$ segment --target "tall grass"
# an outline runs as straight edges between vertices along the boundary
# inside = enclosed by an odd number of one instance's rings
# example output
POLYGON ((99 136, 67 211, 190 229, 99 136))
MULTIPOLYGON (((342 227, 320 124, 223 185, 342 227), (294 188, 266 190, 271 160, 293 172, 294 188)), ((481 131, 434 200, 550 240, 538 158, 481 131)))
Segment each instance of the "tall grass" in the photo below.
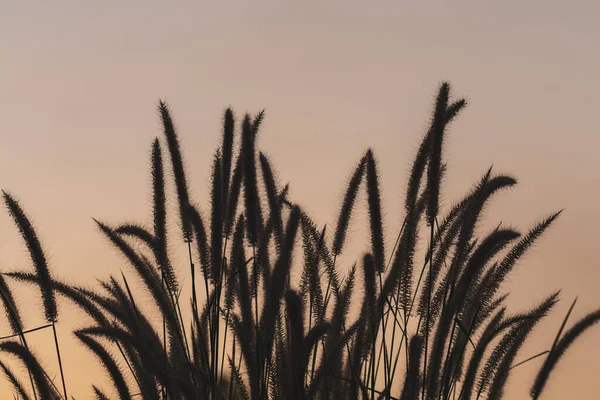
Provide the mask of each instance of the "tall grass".
MULTIPOLYGON (((280 187, 271 158, 258 150, 257 143, 264 112, 237 120, 231 109, 224 111, 221 145, 213 157, 210 201, 204 214, 190 195, 179 138, 170 109, 163 101, 158 107, 164 131, 164 143, 157 138, 151 146, 152 230, 133 224, 112 224, 96 221, 100 232, 130 267, 130 274, 104 280, 93 290, 68 284, 52 274, 36 231, 16 199, 4 191, 4 200, 31 255, 34 271, 5 271, 0 277, 0 295, 14 339, 6 338, 0 344, 0 352, 16 356, 26 367, 30 377, 29 387, 0 360, 0 365, 19 398, 67 399, 65 378, 61 371, 63 394, 27 345, 26 330, 10 288, 14 281, 39 286, 47 322, 54 331, 59 315, 55 297, 64 297, 89 315, 88 326, 74 332, 75 337, 98 358, 114 388, 113 395, 120 399, 358 399, 500 399, 514 374, 512 367, 529 335, 560 299, 555 292, 531 310, 510 312, 500 288, 518 262, 561 213, 551 213, 524 234, 501 225, 480 237, 477 232, 485 208, 493 196, 517 183, 510 175, 494 175, 490 168, 464 198, 445 211, 440 204, 446 162, 443 143, 450 124, 466 106, 465 99, 451 100, 451 86, 445 82, 439 88, 429 128, 422 141, 409 175, 404 204, 404 220, 393 248, 386 248, 378 162, 372 149, 365 151, 349 179, 333 235, 325 226, 319 227, 300 203, 288 197, 288 186, 280 187), (369 251, 344 275, 336 263, 343 253, 360 190, 365 190, 370 234, 369 251), (170 244, 180 240, 187 244, 191 279, 177 276, 170 244), (167 238, 167 201, 176 199, 181 236, 167 238), (175 193, 165 193, 164 147, 169 153, 175 193), (182 282, 191 282, 191 300, 180 297, 182 282), (138 302, 149 295, 154 304, 149 308, 139 309, 138 302), (130 289, 131 278, 143 283, 139 293, 130 289), (417 244, 421 235, 428 240, 424 253, 417 244), (301 269, 300 282, 292 281, 294 269, 301 269)), ((539 355, 546 357, 531 390, 532 399, 540 398, 551 371, 573 341, 600 319, 600 312, 595 310, 563 333, 568 314, 550 350, 539 355)), ((97 399, 109 399, 111 394, 92 386, 97 399)), ((58 360, 61 352, 55 335, 58 360)))

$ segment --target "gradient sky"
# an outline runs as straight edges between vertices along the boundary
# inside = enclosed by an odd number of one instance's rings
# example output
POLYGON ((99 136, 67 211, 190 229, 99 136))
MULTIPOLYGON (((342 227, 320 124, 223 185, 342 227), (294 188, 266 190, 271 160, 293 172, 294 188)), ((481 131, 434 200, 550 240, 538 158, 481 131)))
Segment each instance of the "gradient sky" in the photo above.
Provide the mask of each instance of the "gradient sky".
MULTIPOLYGON (((598 1, 460 1, 448 2, 282 1, 178 2, 150 1, 0 1, 0 187, 15 193, 36 224, 58 277, 87 284, 127 266, 98 234, 91 216, 115 223, 127 220, 149 222, 149 152, 151 140, 161 132, 156 107, 159 97, 171 105, 182 139, 196 201, 206 204, 210 158, 218 142, 221 111, 230 104, 239 114, 266 109, 267 115, 258 145, 272 157, 282 182, 292 182, 292 195, 321 223, 334 223, 345 180, 362 153, 372 145, 380 163, 389 242, 400 228, 402 196, 410 163, 427 124, 435 91, 442 79, 452 82, 455 94, 468 97, 470 105, 450 130, 445 154, 449 164, 443 204, 450 205, 493 164, 496 171, 515 174, 520 185, 498 196, 485 214, 490 226, 501 222, 524 229, 556 209, 567 208, 553 228, 518 266, 505 289, 511 291, 514 310, 530 307, 548 293, 562 288, 562 300, 551 317, 542 322, 518 358, 523 359, 548 348, 572 299, 579 296, 574 318, 600 307, 600 263, 597 256, 597 228, 600 223, 600 143, 597 117, 600 106, 598 1)), ((584 335, 559 364, 545 393, 545 399, 594 399, 600 370, 600 326, 584 335)), ((64 341, 66 372, 70 393, 80 399, 89 398, 91 382, 105 386, 91 355, 79 349, 69 332, 86 324, 73 308, 65 305, 58 331, 64 341)), ((0 269, 31 268, 24 246, 6 212, 0 213, 0 269)), ((525 399, 539 361, 512 371, 507 399, 525 399)), ((35 291, 19 291, 19 300, 36 305, 27 307, 26 327, 40 326, 42 313, 35 291)), ((55 369, 56 360, 47 347, 51 332, 32 333, 45 365, 55 369)), ((365 218, 356 218, 352 238, 362 252, 365 218)), ((7 321, 0 320, 0 335, 10 333, 7 321)), ((172 239, 174 251, 183 249, 172 239)), ((8 388, 2 381, 0 393, 8 388)))

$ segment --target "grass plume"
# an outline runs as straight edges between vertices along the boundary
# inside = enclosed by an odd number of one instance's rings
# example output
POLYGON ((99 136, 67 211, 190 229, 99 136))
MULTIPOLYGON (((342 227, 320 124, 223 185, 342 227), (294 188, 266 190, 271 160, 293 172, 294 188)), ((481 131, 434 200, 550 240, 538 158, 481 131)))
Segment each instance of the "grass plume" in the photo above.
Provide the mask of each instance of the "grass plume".
MULTIPOLYGON (((574 341, 600 320, 600 311, 591 312, 564 332, 571 307, 550 349, 516 364, 517 356, 535 328, 559 299, 556 292, 531 310, 512 314, 507 304, 511 294, 500 292, 515 266, 557 219, 561 211, 548 215, 523 234, 502 224, 481 235, 486 208, 496 194, 517 184, 514 177, 487 170, 462 199, 449 208, 444 205, 443 181, 448 170, 444 145, 448 127, 466 106, 465 99, 451 100, 449 83, 440 84, 430 123, 413 160, 401 206, 404 215, 393 247, 386 247, 386 232, 393 226, 385 219, 380 170, 375 151, 369 148, 358 161, 348 179, 334 229, 316 223, 311 214, 293 195, 288 184, 280 188, 273 160, 258 147, 257 138, 265 117, 264 110, 237 121, 230 107, 223 112, 221 138, 211 163, 209 203, 201 207, 191 202, 179 138, 168 106, 162 100, 158 106, 165 141, 153 140, 150 167, 152 182, 151 226, 128 222, 113 225, 96 221, 99 230, 129 266, 118 276, 104 277, 85 287, 60 278, 52 272, 35 229, 16 199, 3 191, 4 202, 28 249, 35 271, 12 271, 0 274, 0 298, 12 333, 0 341, 0 365, 18 397, 31 398, 18 370, 10 370, 2 357, 7 354, 18 358, 30 374, 32 398, 44 400, 66 397, 66 384, 61 395, 47 371, 27 346, 26 334, 50 328, 55 332, 58 313, 55 296, 66 299, 84 313, 89 325, 74 334, 104 367, 119 398, 158 400, 193 399, 376 399, 387 400, 502 398, 511 377, 522 370, 513 367, 547 354, 530 392, 533 398, 540 396, 552 371, 574 341), (176 193, 181 235, 187 245, 190 269, 182 274, 167 227, 170 220, 161 143, 167 144, 176 193), (367 204, 369 237, 361 260, 348 260, 347 235, 355 222, 352 217, 363 180, 367 204), (48 325, 25 327, 13 283, 39 286, 48 325), (202 271, 205 296, 196 295, 195 268, 202 271), (183 283, 192 280, 190 299, 184 299, 183 283)), ((90 390, 100 400, 110 395, 91 385, 90 390)))

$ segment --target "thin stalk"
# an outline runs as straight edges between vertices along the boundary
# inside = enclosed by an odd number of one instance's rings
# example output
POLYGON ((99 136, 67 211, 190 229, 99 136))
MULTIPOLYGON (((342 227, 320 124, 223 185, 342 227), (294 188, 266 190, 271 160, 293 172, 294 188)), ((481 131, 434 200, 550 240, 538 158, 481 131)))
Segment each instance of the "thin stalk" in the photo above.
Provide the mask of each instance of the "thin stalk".
POLYGON ((140 395, 144 395, 144 391, 142 386, 132 367, 123 350, 121 346, 117 340, 113 340, 113 342, 117 347, 124 360, 130 371, 140 390, 140 395))
POLYGON ((55 325, 55 321, 52 321, 52 325, 56 349, 61 377, 64 395, 65 399, 68 399, 66 386, 64 376, 62 364, 62 362, 58 340, 55 325))
POLYGON ((214 311, 213 309, 211 324, 213 324, 213 336, 214 334, 213 343, 214 345, 212 357, 212 370, 214 373, 215 382, 216 381, 218 372, 218 358, 219 336, 219 319, 218 306, 219 304, 220 290, 217 276, 215 278, 215 300, 213 303, 214 311))
MULTIPOLYGON (((181 327, 181 333, 179 333, 180 339, 181 342, 184 347, 184 351, 186 352, 186 356, 188 359, 188 364, 190 361, 191 357, 189 348, 188 343, 187 335, 183 321, 183 319, 178 299, 177 301, 173 300, 172 296, 171 295, 171 300, 173 304, 177 311, 176 312, 176 319, 178 314, 180 323, 179 323, 181 327), (183 335, 183 338, 181 338, 181 335, 183 335)), ((167 286, 168 291, 171 292, 170 291, 167 286)))
MULTIPOLYGON (((331 285, 331 275, 328 280, 328 284, 326 289, 325 298, 323 309, 323 314, 327 314, 327 309, 329 298, 329 292, 331 285)), ((312 361, 311 374, 311 382, 313 378, 316 365, 316 361, 318 350, 318 344, 316 344, 313 351, 312 361)), ((332 267, 332 270, 335 270, 335 266, 337 257, 337 255, 334 255, 332 267)), ((323 350, 324 355, 324 340, 325 339, 321 338, 321 343, 323 350)), ((327 384, 327 379, 326 382, 327 384)))
MULTIPOLYGON (((230 365, 230 377, 228 393, 228 399, 231 400, 233 399, 233 394, 235 387, 235 381, 231 373, 232 373, 231 364, 230 365)), ((236 336, 234 333, 233 337, 232 350, 232 354, 229 360, 233 360, 233 364, 235 365, 235 360, 236 354, 235 356, 236 340, 236 336)), ((241 363, 241 357, 240 359, 240 365, 241 363)), ((239 366, 238 369, 239 371, 239 366)))
MULTIPOLYGON (((195 280, 195 269, 192 257, 191 246, 191 241, 187 240, 188 248, 188 253, 190 265, 192 284, 192 300, 193 308, 192 312, 197 314, 199 311, 197 302, 197 298, 195 280)), ((210 307, 208 307, 208 316, 209 324, 208 324, 210 332, 209 333, 210 339, 211 359, 212 361, 212 353, 214 352, 213 333, 212 323, 209 322, 213 320, 212 319, 210 307)), ((207 301, 209 300, 210 296, 208 285, 207 277, 204 276, 206 296, 207 301)), ((182 327, 185 337, 185 329, 183 326, 183 319, 182 321, 182 327)), ((185 340, 187 347, 187 337, 185 340)))
POLYGON ((218 380, 222 383, 223 379, 224 367, 224 359, 226 351, 226 347, 227 335, 229 329, 227 328, 229 323, 229 315, 230 311, 228 308, 226 312, 225 325, 225 330, 224 335, 223 346, 221 362, 220 379, 218 380))
POLYGON ((374 400, 375 392, 375 364, 374 360, 375 356, 376 346, 377 330, 372 328, 373 332, 372 337, 372 353, 371 360, 372 358, 371 367, 371 400, 374 400))
MULTIPOLYGON (((394 253, 395 252, 406 224, 406 217, 405 217, 402 224, 401 228, 398 234, 394 245, 390 254, 390 256, 386 265, 384 271, 385 272, 391 263, 394 253)), ((390 358, 387 365, 391 365, 391 355, 393 352, 395 333, 396 329, 396 325, 394 323, 392 333, 392 340, 390 352, 390 358)), ((388 374, 387 388, 391 386, 391 374, 388 374)), ((387 323, 389 319, 389 312, 386 316, 385 324, 383 325, 387 327, 387 323)), ((395 303, 398 304, 398 301, 395 303)))
MULTIPOLYGON (((163 314, 162 320, 163 332, 163 350, 166 357, 167 354, 166 331, 166 321, 163 314)), ((165 284, 165 280, 164 271, 161 267, 161 282, 164 288, 165 284)), ((166 399, 167 395, 167 393, 165 393, 165 388, 161 386, 161 392, 163 399, 166 399)))
MULTIPOLYGON (((214 323, 215 325, 215 359, 214 374, 215 382, 217 382, 219 378, 219 359, 218 355, 219 351, 220 325, 220 305, 223 279, 224 275, 224 261, 227 242, 225 240, 225 245, 223 251, 222 257, 220 259, 221 264, 219 269, 220 273, 219 278, 215 277, 216 281, 216 295, 215 308, 213 316, 216 316, 214 323)), ((227 326, 225 326, 225 339, 227 332, 227 326)), ((223 351, 225 348, 225 342, 223 345, 223 351)), ((221 371, 223 367, 223 363, 221 363, 221 371)))
MULTIPOLYGON (((192 258, 191 243, 189 239, 187 242, 186 240, 188 247, 188 252, 190 264, 191 276, 192 284, 191 282, 192 290, 192 296, 194 307, 197 311, 198 309, 195 279, 195 270, 192 258)), ((208 291, 207 290, 207 299, 209 295, 208 291)))
MULTIPOLYGON (((211 323, 209 323, 208 326, 209 330, 210 350, 212 353, 213 345, 213 327, 211 323)), ((210 298, 210 294, 208 284, 208 280, 206 277, 204 278, 206 295, 207 302, 208 302, 210 298)), ((212 304, 209 306, 207 306, 207 317, 210 322, 211 320, 211 308, 212 304)), ((194 312, 198 314, 200 312, 199 311, 196 305, 194 312)), ((207 353, 207 364, 209 364, 208 355, 207 353)))
MULTIPOLYGON (((413 295, 408 312, 404 311, 404 330, 402 330, 402 336, 400 340, 400 347, 396 355, 391 375, 394 376, 396 370, 401 348, 404 342, 406 345, 406 360, 408 364, 408 323, 411 317, 418 290, 420 286, 424 272, 428 262, 430 261, 433 255, 432 253, 432 249, 429 249, 416 286, 413 295)), ((398 307, 400 294, 398 289, 396 297, 396 307, 398 307)), ((417 332, 421 324, 421 316, 418 321, 417 332)), ((439 232, 439 225, 436 217, 436 222, 439 232)), ((397 241, 398 242, 400 236, 402 232, 399 233, 397 241)), ((403 229, 406 221, 406 217, 402 227, 403 229)), ((393 352, 391 349, 390 353, 390 357, 393 352)), ((392 338, 392 349, 394 341, 392 338)), ((394 324, 394 330, 397 324, 394 324)), ((391 378, 389 384, 391 387, 391 378)), ((394 331, 393 336, 394 338, 394 331)))
MULTIPOLYGON (((253 271, 254 291, 255 315, 256 351, 257 381, 256 383, 258 386, 263 379, 260 376, 260 371, 262 371, 262 367, 260 361, 260 352, 259 341, 260 343, 259 327, 258 320, 259 322, 258 299, 258 279, 257 275, 256 252, 256 247, 253 243, 253 271)), ((258 389, 259 395, 261 390, 261 389, 259 385, 258 389)))
POLYGON ((545 350, 520 362, 513 365, 508 369, 511 370, 517 367, 535 359, 546 354, 550 353, 550 350, 545 350))
MULTIPOLYGON (((471 334, 473 333, 473 329, 475 324, 474 322, 481 311, 481 307, 478 307, 473 318, 472 322, 469 327, 469 331, 465 332, 467 336, 468 340, 463 346, 459 354, 459 359, 463 356, 467 346, 467 343, 470 341, 474 348, 475 346, 471 340, 471 334)), ((449 395, 453 387, 458 379, 457 370, 453 374, 447 393, 449 395)), ((444 380, 442 380, 442 385, 444 385, 444 380)), ((455 317, 455 321, 458 322, 456 319, 455 317)))
MULTIPOLYGON (((222 352, 221 365, 219 382, 223 383, 222 382, 223 376, 224 363, 224 359, 226 350, 226 344, 228 329, 229 315, 230 309, 229 311, 229 307, 226 311, 225 325, 225 329, 223 343, 223 348, 222 352)), ((223 251, 221 259, 221 269, 220 267, 221 275, 220 282, 223 282, 226 276, 224 269, 225 262, 225 258, 228 241, 228 237, 226 237, 224 242, 223 251)))
POLYGON ((19 336, 22 334, 24 334, 34 332, 38 330, 44 329, 52 326, 52 324, 49 324, 45 325, 27 330, 22 332, 23 333, 17 333, 9 335, 2 337, 0 337, 0 340, 10 339, 11 338, 19 336))
MULTIPOLYGON (((326 314, 326 312, 329 300, 331 296, 330 292, 331 284, 331 276, 329 276, 328 283, 325 294, 325 299, 323 309, 324 309, 323 313, 326 314)), ((332 270, 335 270, 336 261, 337 259, 337 255, 334 255, 332 266, 332 270)))
MULTIPOLYGON (((379 350, 377 359, 376 370, 379 371, 380 364, 382 353, 383 350, 384 360, 384 380, 387 384, 388 380, 389 366, 388 359, 388 355, 386 339, 387 319, 388 314, 385 314, 382 307, 381 311, 381 315, 380 319, 382 328, 382 338, 379 350)), ((379 273, 379 278, 380 290, 382 290, 383 286, 381 277, 381 273, 379 273)), ((389 304, 389 300, 386 299, 390 308, 391 308, 391 304, 389 304)), ((375 349, 376 344, 375 339, 373 343, 375 349)))
MULTIPOLYGON (((312 317, 313 301, 312 294, 310 290, 309 291, 309 310, 308 327, 308 331, 309 333, 312 327, 312 317)), ((305 385, 307 385, 308 381, 308 373, 307 369, 304 374, 305 376, 305 385)), ((311 378, 312 380, 312 375, 311 378)))
POLYGON ((423 373, 422 398, 425 398, 425 388, 427 380, 427 364, 428 342, 429 337, 430 315, 431 296, 432 284, 432 275, 433 251, 434 231, 435 225, 432 221, 431 225, 430 238, 430 249, 429 253, 431 254, 429 261, 430 261, 429 276, 429 285, 428 289, 427 310, 426 321, 427 327, 425 337, 424 364, 423 373))
MULTIPOLYGON (((440 393, 438 399, 442 400, 441 399, 444 392, 443 387, 448 367, 449 369, 448 361, 449 363, 450 353, 452 349, 452 341, 454 337, 455 329, 457 324, 457 320, 456 317, 453 323, 450 338, 446 355, 443 367, 442 376, 442 378, 440 382, 440 393)), ((435 393, 431 394, 432 393, 429 394, 435 396, 435 393)))
MULTIPOLYGON (((369 385, 373 386, 373 382, 371 382, 371 371, 373 371, 375 366, 375 362, 373 354, 373 352, 371 352, 371 357, 369 357, 369 362, 367 367, 364 373, 366 378, 365 383, 367 387, 369 389, 369 385)), ((372 375, 373 375, 374 378, 374 372, 372 375)))
MULTIPOLYGON (((388 388, 390 388, 392 384, 393 377, 395 376, 395 373, 400 355, 402 351, 402 347, 404 343, 404 342, 401 337, 399 348, 396 353, 396 355, 393 368, 392 368, 388 378, 389 378, 388 388)), ((406 334, 407 327, 405 326, 403 331, 400 327, 403 337, 407 337, 407 332, 406 334)))
MULTIPOLYGON (((380 349, 379 354, 376 365, 376 369, 378 372, 381 360, 382 348, 384 353, 384 378, 387 385, 388 379, 391 383, 391 376, 389 369, 391 365, 391 355, 388 363, 387 345, 382 341, 380 345, 380 349)), ((399 300, 399 288, 397 291, 397 295, 395 300, 396 304, 396 309, 394 312, 394 308, 390 302, 389 298, 386 298, 386 302, 388 306, 388 310, 385 314, 382 309, 381 321, 383 321, 385 315, 386 319, 389 318, 389 312, 393 313, 394 317, 394 329, 399 324, 397 315, 399 300)), ((400 328, 403 333, 407 332, 406 331, 406 325, 403 330, 401 326, 400 328)), ((398 351, 400 352, 402 345, 402 337, 401 339, 401 343, 398 351)), ((371 359, 369 363, 369 368, 372 368, 371 359)), ((386 391, 391 386, 390 382, 390 386, 386 386, 386 391)), ((397 361, 399 354, 399 352, 395 360, 397 361)), ((380 286, 382 284, 380 276, 380 286)), ((382 339, 385 340, 385 334, 382 339)), ((393 343, 393 336, 392 341, 393 343)))
MULTIPOLYGON (((37 400, 37 394, 36 392, 32 374, 28 366, 28 373, 33 394, 34 394, 34 399, 37 400)), ((25 340, 25 338, 22 332, 19 332, 20 340, 22 345, 28 350, 30 350, 29 349, 25 340)))
MULTIPOLYGON (((185 328, 178 299, 178 297, 176 301, 171 290, 167 284, 166 288, 174 310, 175 312, 175 318, 178 326, 176 330, 177 336, 186 356, 187 365, 190 371, 191 377, 195 387, 198 388, 198 386, 192 365, 190 351, 187 342, 187 337, 185 328), (177 320, 177 312, 179 315, 179 320, 177 320)), ((193 263, 192 266, 193 269, 193 263)))

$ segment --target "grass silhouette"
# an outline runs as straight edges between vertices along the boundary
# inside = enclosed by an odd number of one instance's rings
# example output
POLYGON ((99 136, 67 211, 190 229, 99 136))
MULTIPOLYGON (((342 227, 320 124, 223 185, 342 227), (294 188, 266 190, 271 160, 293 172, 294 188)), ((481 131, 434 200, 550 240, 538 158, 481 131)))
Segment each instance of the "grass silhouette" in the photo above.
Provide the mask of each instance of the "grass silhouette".
MULTIPOLYGON (((479 238, 476 233, 485 208, 494 195, 517 184, 512 176, 493 174, 491 167, 464 198, 444 212, 439 206, 445 171, 443 144, 447 127, 467 105, 465 99, 451 100, 451 85, 443 82, 438 91, 430 126, 420 145, 409 176, 404 203, 405 218, 393 249, 386 249, 377 160, 372 149, 366 150, 349 179, 331 240, 326 227, 319 227, 288 193, 288 186, 280 187, 270 158, 257 149, 256 142, 265 113, 243 116, 237 132, 235 114, 228 108, 224 114, 221 146, 213 155, 210 210, 205 216, 191 199, 178 135, 168 105, 161 101, 159 107, 175 190, 181 236, 168 239, 163 147, 158 137, 152 144, 151 164, 153 229, 133 224, 112 225, 96 220, 99 230, 127 262, 146 293, 132 292, 126 276, 108 278, 93 290, 65 283, 53 275, 36 232, 16 198, 4 191, 4 201, 31 255, 34 272, 14 271, 0 274, 0 297, 14 336, 0 343, 0 352, 16 356, 29 371, 29 386, 0 360, 0 365, 19 398, 54 399, 69 398, 61 366, 62 394, 28 346, 19 310, 9 287, 16 281, 39 286, 48 326, 54 329, 59 317, 55 296, 63 296, 89 315, 89 327, 73 332, 83 346, 90 350, 104 367, 119 399, 360 399, 501 399, 519 352, 537 323, 551 311, 560 294, 552 293, 531 310, 511 313, 504 304, 508 295, 498 291, 518 261, 561 214, 553 212, 524 234, 501 225, 479 238), (367 200, 371 249, 343 276, 337 271, 337 259, 342 256, 357 197, 364 188, 367 200), (179 240, 187 243, 191 282, 189 305, 180 295, 181 285, 170 257, 169 243, 179 240), (421 269, 417 269, 418 239, 422 235, 429 239, 421 269), (135 300, 150 294, 154 304, 150 310, 140 310, 135 300), (291 282, 291 269, 302 269, 300 282, 291 282), (189 307, 189 318, 184 320, 182 310, 189 307), (352 320, 350 310, 361 311, 352 320)), ((563 334, 570 310, 550 350, 537 354, 546 358, 531 388, 531 397, 539 398, 554 367, 575 339, 600 320, 600 310, 590 313, 563 334)), ((93 385, 97 399, 111 398, 93 385)), ((56 348, 60 363, 60 346, 55 333, 56 348)))

